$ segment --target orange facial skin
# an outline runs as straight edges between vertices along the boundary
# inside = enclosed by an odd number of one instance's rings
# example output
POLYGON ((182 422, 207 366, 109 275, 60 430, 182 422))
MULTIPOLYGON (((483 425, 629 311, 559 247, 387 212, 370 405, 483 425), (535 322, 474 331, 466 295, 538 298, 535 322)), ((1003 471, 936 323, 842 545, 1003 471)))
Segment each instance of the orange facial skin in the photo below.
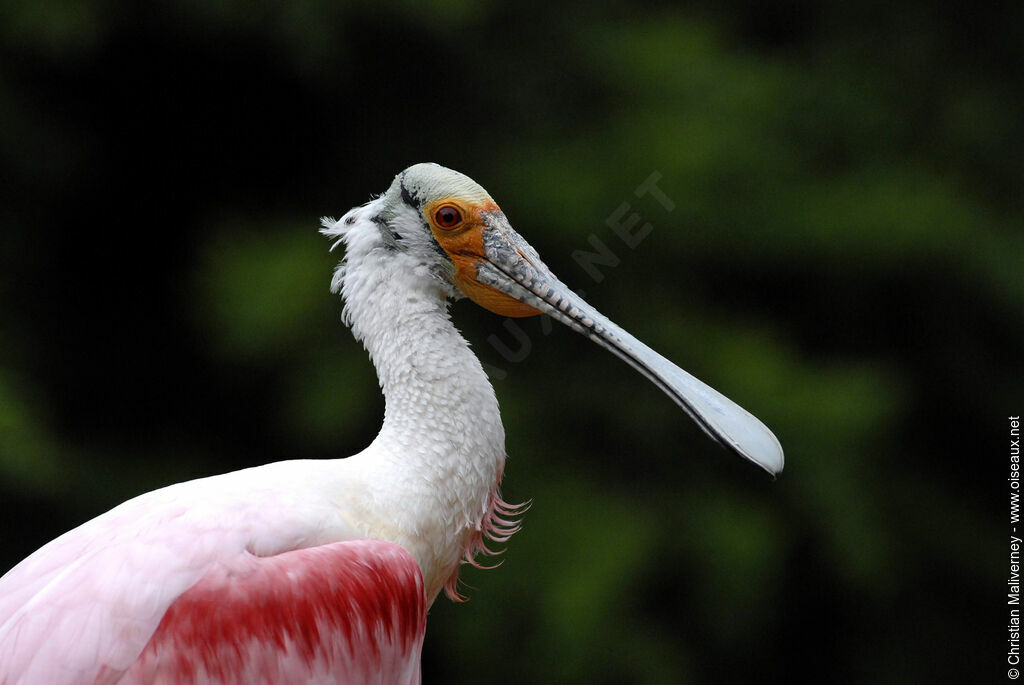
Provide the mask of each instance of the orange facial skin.
POLYGON ((456 266, 455 283, 465 295, 479 305, 499 315, 518 318, 539 315, 540 311, 488 285, 480 283, 477 279, 477 263, 487 260, 483 244, 483 230, 489 230, 483 219, 483 212, 501 211, 496 204, 472 205, 455 198, 446 198, 429 204, 423 209, 435 238, 456 266), (438 210, 447 205, 456 209, 461 213, 462 221, 450 227, 444 227, 438 224, 436 217, 438 210))

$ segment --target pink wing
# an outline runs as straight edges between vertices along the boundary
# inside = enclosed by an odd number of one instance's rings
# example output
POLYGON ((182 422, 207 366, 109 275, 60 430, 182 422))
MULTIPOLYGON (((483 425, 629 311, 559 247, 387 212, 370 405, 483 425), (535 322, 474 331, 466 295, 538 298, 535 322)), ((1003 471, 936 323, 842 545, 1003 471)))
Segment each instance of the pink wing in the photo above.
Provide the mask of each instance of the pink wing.
POLYGON ((128 684, 161 682, 172 683, 420 683, 420 655, 425 631, 426 607, 421 571, 412 556, 398 545, 377 540, 356 540, 303 549, 263 558, 248 555, 229 564, 218 564, 171 605, 139 658, 119 682, 128 684))
POLYGON ((422 574, 413 556, 397 545, 367 538, 343 519, 332 497, 308 484, 323 481, 327 462, 299 461, 278 463, 171 486, 134 498, 48 543, 0 578, 0 685, 110 685, 121 680, 128 683, 417 682, 426 610, 422 574))

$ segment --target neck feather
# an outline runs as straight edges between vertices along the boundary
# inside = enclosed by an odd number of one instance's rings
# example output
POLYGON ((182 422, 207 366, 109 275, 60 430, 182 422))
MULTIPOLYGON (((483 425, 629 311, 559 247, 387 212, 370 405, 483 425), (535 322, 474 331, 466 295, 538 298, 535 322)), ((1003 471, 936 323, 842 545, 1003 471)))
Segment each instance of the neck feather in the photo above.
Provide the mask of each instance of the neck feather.
POLYGON ((498 449, 503 451, 504 436, 494 392, 478 360, 451 321, 444 295, 417 271, 415 263, 401 255, 381 250, 382 255, 372 254, 358 264, 349 263, 344 277, 345 317, 357 339, 364 344, 374 364, 386 402, 384 431, 397 436, 404 433, 417 442, 433 436, 441 436, 450 441, 455 433, 468 437, 485 433, 499 440, 498 449))
POLYGON ((457 570, 461 557, 472 563, 476 553, 489 553, 484 538, 502 542, 517 529, 516 510, 501 500, 498 488, 505 462, 504 433, 494 392, 480 364, 450 320, 444 294, 401 253, 381 248, 360 256, 352 253, 341 279, 346 304, 345 317, 357 338, 363 342, 376 368, 386 405, 382 429, 371 449, 375 471, 386 478, 387 492, 380 494, 385 503, 393 497, 403 505, 395 508, 404 519, 395 524, 411 538, 404 543, 420 549, 411 550, 423 565, 428 594, 431 598, 443 585, 450 598, 457 599, 457 570))

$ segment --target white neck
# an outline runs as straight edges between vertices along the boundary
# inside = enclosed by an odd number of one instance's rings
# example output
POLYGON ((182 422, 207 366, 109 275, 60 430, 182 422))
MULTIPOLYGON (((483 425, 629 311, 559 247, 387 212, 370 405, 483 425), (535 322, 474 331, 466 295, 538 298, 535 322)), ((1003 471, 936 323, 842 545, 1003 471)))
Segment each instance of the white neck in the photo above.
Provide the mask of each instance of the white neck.
POLYGON ((504 433, 494 392, 474 354, 451 322, 443 293, 401 251, 377 248, 364 254, 350 250, 343 282, 347 318, 357 339, 363 342, 375 366, 386 401, 384 424, 373 444, 358 457, 373 477, 367 479, 379 521, 420 561, 429 599, 433 598, 456 569, 474 534, 478 536, 498 485, 505 460, 504 433))

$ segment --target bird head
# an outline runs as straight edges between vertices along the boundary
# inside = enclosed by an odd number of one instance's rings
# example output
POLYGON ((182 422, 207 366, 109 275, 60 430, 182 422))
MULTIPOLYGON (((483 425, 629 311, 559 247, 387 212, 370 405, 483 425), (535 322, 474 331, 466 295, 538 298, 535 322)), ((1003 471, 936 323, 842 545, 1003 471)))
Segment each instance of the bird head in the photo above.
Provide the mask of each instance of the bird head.
POLYGON ((465 296, 487 309, 503 316, 518 317, 538 315, 541 311, 497 287, 488 276, 488 268, 497 265, 511 266, 518 260, 541 261, 536 253, 512 228, 501 209, 483 188, 464 174, 435 164, 417 164, 400 173, 383 197, 389 221, 400 241, 415 245, 425 237, 433 257, 438 258, 437 273, 448 279, 457 296, 465 296), (522 251, 514 255, 506 254, 509 244, 522 251))
POLYGON ((501 316, 518 317, 546 314, 582 334, 627 362, 671 397, 712 438, 731 451, 774 474, 783 470, 784 452, 772 432, 751 414, 636 339, 596 310, 559 280, 542 261, 537 252, 517 233, 489 193, 467 176, 436 164, 416 164, 397 175, 386 193, 361 207, 352 210, 338 221, 324 220, 324 233, 345 242, 349 258, 378 251, 385 259, 389 253, 413 259, 412 264, 451 298, 467 298, 501 316))

